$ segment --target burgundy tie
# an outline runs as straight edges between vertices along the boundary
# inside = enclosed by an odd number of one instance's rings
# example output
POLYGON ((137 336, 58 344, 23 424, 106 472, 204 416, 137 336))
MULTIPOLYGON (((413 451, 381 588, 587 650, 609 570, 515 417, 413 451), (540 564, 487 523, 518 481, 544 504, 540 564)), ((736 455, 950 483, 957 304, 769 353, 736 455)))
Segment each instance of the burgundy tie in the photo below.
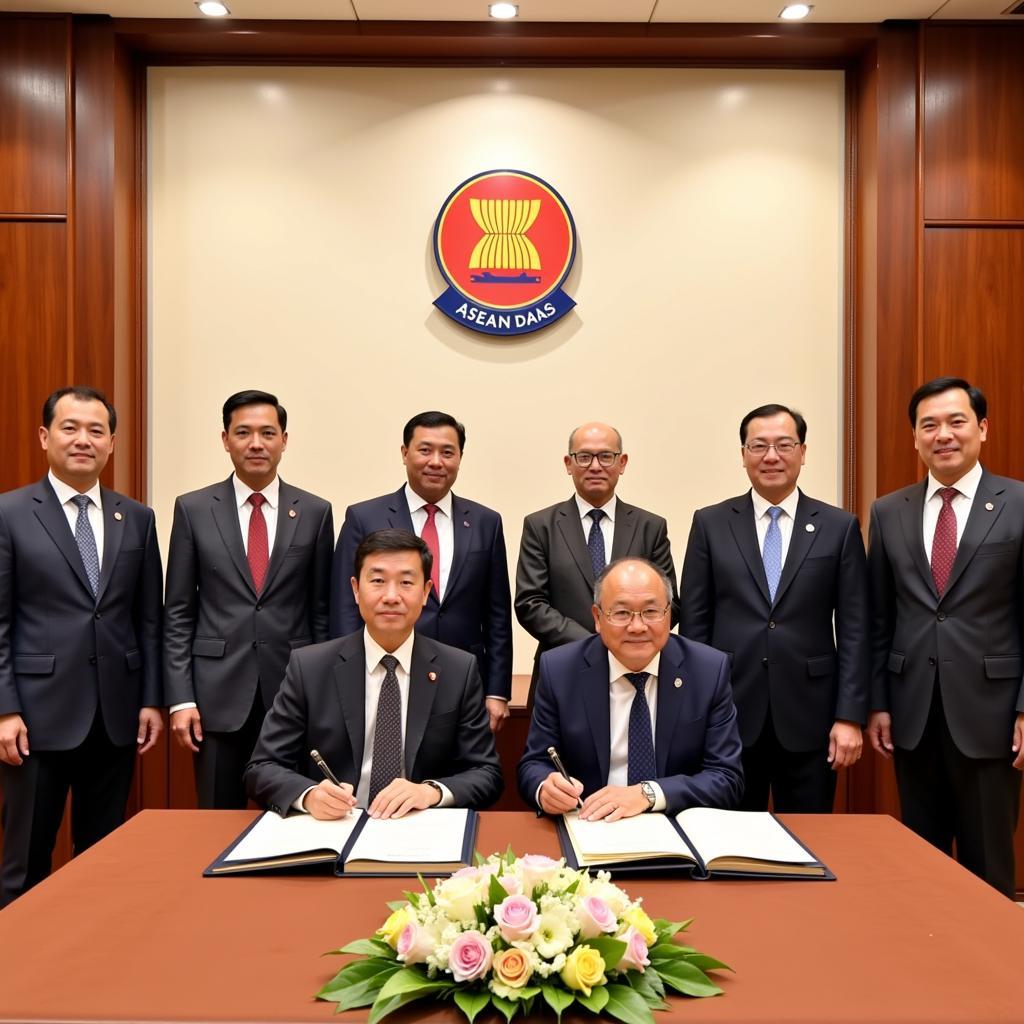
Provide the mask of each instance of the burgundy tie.
POLYGON ((945 487, 937 490, 943 502, 936 524, 931 555, 931 569, 937 591, 940 598, 944 593, 957 552, 957 522, 955 513, 951 505, 953 498, 959 493, 956 488, 945 487))
POLYGON ((441 600, 440 585, 440 558, 438 534, 435 519, 438 508, 435 504, 427 504, 423 507, 427 515, 427 519, 422 531, 421 538, 426 544, 432 555, 431 583, 433 591, 439 602, 441 600))
POLYGON ((269 562, 269 551, 267 525, 261 507, 268 500, 260 492, 253 492, 248 500, 252 507, 249 521, 247 555, 254 585, 257 593, 261 592, 269 562))

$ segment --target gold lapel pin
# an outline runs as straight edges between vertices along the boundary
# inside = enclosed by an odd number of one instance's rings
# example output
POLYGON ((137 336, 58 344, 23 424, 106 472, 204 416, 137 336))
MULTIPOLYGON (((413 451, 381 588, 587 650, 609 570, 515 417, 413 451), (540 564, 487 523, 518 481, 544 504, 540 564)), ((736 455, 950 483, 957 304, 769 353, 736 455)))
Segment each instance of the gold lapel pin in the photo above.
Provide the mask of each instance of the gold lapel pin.
POLYGON ((987 502, 985 505, 986 510, 989 511, 993 511, 994 509, 994 504, 991 502, 987 502))
POLYGON ((683 680, 677 677, 674 681, 674 687, 678 689, 683 686, 683 680))
POLYGON ((290 509, 288 513, 288 514, 290 518, 294 518, 298 515, 294 509, 290 509))
POLYGON ((809 522, 805 527, 806 532, 811 533, 815 532, 815 526, 809 522))
POLYGON ((431 682, 436 682, 437 678, 437 673, 432 671, 428 673, 428 680, 431 682))
POLYGON ((122 513, 118 512, 114 512, 113 518, 117 521, 122 521, 123 517, 122 513))

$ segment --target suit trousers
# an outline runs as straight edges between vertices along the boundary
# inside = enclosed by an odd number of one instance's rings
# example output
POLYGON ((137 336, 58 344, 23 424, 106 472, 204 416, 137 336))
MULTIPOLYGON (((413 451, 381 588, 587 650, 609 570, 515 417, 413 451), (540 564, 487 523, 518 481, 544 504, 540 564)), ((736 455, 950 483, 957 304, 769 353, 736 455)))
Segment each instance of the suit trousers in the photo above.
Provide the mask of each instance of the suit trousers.
POLYGON ((257 685, 252 707, 241 728, 234 732, 204 732, 199 752, 195 757, 195 771, 198 806, 203 809, 247 809, 248 803, 243 778, 245 768, 252 754, 262 726, 266 710, 263 703, 260 686, 257 685))
POLYGON ((1014 835, 1019 817, 1021 773, 1012 767, 1009 749, 1012 736, 1007 732, 1007 757, 990 759, 968 758, 957 747, 948 728, 939 685, 936 679, 928 717, 921 740, 913 750, 896 747, 894 760, 903 823, 938 849, 951 856, 955 840, 957 858, 963 866, 1012 899, 1015 893, 1014 835))
POLYGON ((123 823, 136 757, 136 745, 116 746, 109 740, 98 707, 90 730, 82 744, 71 751, 31 752, 21 766, 0 765, 0 779, 4 790, 3 821, 3 855, 0 867, 0 907, 5 905, 50 875, 53 850, 70 788, 73 855, 81 853, 123 823))
POLYGON ((794 752, 784 748, 778 739, 769 705, 761 733, 752 745, 743 749, 742 756, 745 784, 739 810, 767 811, 770 791, 774 811, 781 813, 831 813, 835 798, 836 774, 827 760, 827 748, 794 752))

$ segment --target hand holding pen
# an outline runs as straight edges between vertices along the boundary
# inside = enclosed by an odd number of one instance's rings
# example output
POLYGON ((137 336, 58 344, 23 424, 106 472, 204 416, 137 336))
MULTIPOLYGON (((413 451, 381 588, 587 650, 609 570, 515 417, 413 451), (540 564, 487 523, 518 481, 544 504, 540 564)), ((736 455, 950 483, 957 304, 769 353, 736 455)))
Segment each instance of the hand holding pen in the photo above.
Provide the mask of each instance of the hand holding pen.
POLYGON ((560 814, 582 807, 580 796, 583 790, 583 784, 570 776, 555 747, 551 746, 547 752, 557 770, 551 773, 541 785, 538 794, 538 801, 545 812, 551 814, 560 814))
POLYGON ((340 783, 317 749, 312 749, 309 755, 325 777, 325 780, 305 794, 304 807, 313 817, 324 820, 333 820, 346 817, 356 803, 352 785, 345 783, 340 783))

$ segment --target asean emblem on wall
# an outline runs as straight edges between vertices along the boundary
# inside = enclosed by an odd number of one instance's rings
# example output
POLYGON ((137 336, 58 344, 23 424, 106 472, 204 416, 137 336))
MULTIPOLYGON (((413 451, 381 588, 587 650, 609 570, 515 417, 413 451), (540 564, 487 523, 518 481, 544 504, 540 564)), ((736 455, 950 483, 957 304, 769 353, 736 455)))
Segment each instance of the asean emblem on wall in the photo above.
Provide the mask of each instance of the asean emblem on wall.
POLYGON ((458 186, 443 203, 434 226, 434 251, 437 265, 449 288, 435 300, 434 305, 455 322, 481 333, 504 336, 524 334, 546 327, 568 313, 576 304, 561 288, 572 266, 576 247, 576 233, 572 216, 562 197, 546 182, 530 173, 513 170, 494 170, 478 173, 458 186))

